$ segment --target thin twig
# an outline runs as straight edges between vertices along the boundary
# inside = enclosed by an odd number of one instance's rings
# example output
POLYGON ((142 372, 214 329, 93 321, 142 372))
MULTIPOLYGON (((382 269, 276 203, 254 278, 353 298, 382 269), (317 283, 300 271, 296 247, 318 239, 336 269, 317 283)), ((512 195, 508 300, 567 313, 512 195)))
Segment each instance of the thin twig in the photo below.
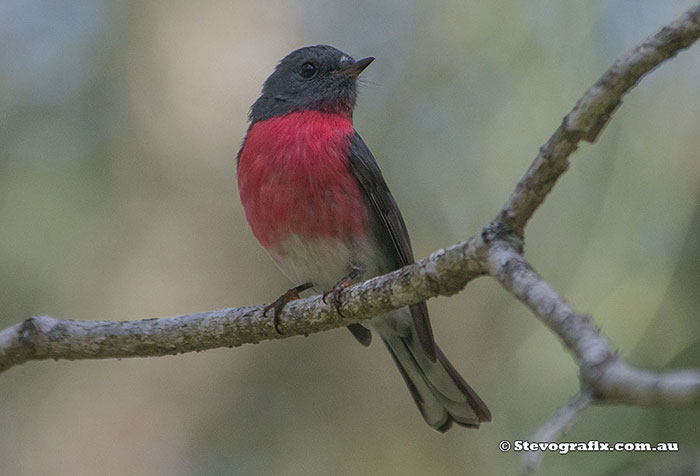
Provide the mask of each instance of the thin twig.
MULTIPOLYGON (((589 406, 592 401, 592 395, 588 392, 582 392, 577 395, 561 408, 530 437, 530 441, 537 442, 549 442, 557 440, 570 429, 583 411, 589 406)), ((524 452, 522 459, 525 475, 530 475, 535 474, 541 463, 544 454, 542 451, 524 452)))

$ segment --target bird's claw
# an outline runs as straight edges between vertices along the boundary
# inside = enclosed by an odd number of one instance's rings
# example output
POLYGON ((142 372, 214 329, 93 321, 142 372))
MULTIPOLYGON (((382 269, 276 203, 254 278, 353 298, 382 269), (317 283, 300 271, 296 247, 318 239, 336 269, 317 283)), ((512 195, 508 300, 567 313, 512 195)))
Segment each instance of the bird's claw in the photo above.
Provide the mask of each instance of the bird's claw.
POLYGON ((328 304, 327 297, 330 296, 332 297, 332 301, 337 313, 342 317, 344 317, 340 309, 342 304, 341 297, 341 293, 347 288, 353 285, 353 281, 351 277, 344 277, 332 288, 328 291, 324 293, 322 299, 325 304, 328 304))
POLYGON ((263 316, 266 317, 269 310, 274 309, 273 320, 273 324, 276 332, 281 335, 285 334, 280 330, 279 325, 280 321, 279 316, 285 306, 291 301, 300 299, 299 293, 311 287, 311 283, 306 283, 299 286, 289 289, 276 300, 264 308, 263 312, 263 316))

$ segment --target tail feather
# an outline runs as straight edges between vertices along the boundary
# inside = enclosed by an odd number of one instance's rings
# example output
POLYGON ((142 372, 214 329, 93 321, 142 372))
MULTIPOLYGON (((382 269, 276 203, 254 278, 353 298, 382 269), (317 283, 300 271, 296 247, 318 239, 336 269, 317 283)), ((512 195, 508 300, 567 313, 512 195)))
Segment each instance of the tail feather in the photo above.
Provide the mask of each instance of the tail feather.
POLYGON ((420 343, 410 335, 406 336, 384 330, 382 339, 390 352, 406 383, 423 417, 430 426, 441 432, 445 432, 455 423, 462 426, 478 428, 481 421, 491 421, 491 415, 486 405, 449 362, 441 350, 436 346, 436 361, 431 360, 425 353, 420 343))

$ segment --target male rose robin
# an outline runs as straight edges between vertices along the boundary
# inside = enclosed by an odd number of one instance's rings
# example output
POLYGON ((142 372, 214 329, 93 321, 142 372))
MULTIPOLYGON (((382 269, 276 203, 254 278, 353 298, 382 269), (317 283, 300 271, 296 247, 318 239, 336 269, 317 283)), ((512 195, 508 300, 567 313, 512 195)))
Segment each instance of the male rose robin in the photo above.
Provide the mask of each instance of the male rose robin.
MULTIPOLYGON (((353 128, 353 114, 357 93, 357 77, 375 58, 357 60, 330 46, 320 45, 295 50, 283 59, 263 85, 262 93, 250 110, 250 126, 237 158, 238 185, 245 214, 255 236, 280 268, 296 285, 271 306, 276 316, 283 305, 308 288, 335 294, 352 279, 369 278, 400 268, 414 261, 408 234, 400 212, 369 149, 353 128)), ((378 333, 391 354, 426 422, 437 431, 445 432, 453 423, 474 428, 491 418, 488 408, 448 361, 434 341, 426 304, 422 302, 348 328, 363 345, 370 345, 372 331, 378 333)))

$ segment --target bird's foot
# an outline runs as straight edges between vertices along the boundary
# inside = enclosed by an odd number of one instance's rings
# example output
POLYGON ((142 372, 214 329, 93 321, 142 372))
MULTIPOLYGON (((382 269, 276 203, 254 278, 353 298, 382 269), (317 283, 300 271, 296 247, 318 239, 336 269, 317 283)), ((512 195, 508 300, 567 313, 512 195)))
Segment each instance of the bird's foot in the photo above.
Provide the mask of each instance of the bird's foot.
POLYGON ((312 283, 306 283, 289 289, 276 300, 264 308, 263 312, 263 316, 267 316, 268 311, 272 309, 274 310, 273 319, 273 324, 275 329, 278 334, 282 335, 284 334, 279 327, 279 316, 286 304, 294 300, 298 300, 300 298, 299 293, 304 291, 312 287, 312 283))
POLYGON ((341 293, 347 288, 353 285, 353 281, 361 275, 361 268, 353 267, 349 275, 343 278, 331 289, 323 294, 323 302, 327 304, 327 297, 331 295, 332 302, 338 314, 342 317, 344 317, 340 309, 342 304, 341 297, 341 293))

